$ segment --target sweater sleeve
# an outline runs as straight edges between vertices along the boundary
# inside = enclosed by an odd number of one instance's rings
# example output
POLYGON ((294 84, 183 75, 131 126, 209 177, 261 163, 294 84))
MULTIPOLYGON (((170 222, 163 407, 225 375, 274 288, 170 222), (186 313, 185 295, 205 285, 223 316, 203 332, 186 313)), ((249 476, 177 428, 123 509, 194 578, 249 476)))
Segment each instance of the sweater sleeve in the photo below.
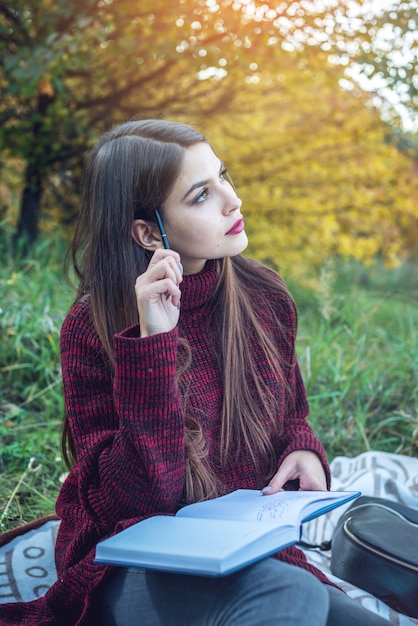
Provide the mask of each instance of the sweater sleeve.
POLYGON ((129 329, 114 337, 115 371, 114 375, 91 322, 88 307, 84 306, 67 316, 61 332, 61 358, 66 408, 77 457, 76 464, 78 499, 86 514, 98 525, 110 530, 123 520, 145 517, 156 513, 175 513, 183 489, 184 471, 184 421, 180 399, 175 382, 177 343, 177 330, 141 339, 137 328, 129 329))

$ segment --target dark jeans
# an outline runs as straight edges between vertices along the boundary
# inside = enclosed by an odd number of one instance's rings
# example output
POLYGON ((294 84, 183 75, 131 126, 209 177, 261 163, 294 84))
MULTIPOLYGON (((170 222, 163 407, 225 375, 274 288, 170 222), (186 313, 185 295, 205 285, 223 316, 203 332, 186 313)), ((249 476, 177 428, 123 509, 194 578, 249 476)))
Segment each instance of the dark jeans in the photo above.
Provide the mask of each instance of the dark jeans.
POLYGON ((96 604, 95 624, 102 626, 274 626, 280 624, 287 626, 388 626, 388 622, 364 608, 337 589, 323 584, 307 571, 281 562, 271 558, 267 558, 241 571, 223 578, 213 578, 147 571, 133 568, 119 568, 102 586, 96 604))

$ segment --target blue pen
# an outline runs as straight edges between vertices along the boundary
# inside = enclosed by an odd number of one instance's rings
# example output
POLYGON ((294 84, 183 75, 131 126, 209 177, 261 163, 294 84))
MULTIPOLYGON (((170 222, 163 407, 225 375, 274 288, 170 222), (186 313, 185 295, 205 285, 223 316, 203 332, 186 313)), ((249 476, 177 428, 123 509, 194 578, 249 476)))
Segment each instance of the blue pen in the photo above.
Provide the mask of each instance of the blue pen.
MULTIPOLYGON (((163 243, 165 249, 170 250, 170 246, 168 240, 168 239, 162 220, 158 210, 155 210, 155 213, 157 220, 159 228, 163 243)), ((183 267, 181 263, 178 263, 178 267, 183 275, 183 267)))
POLYGON ((168 239, 162 220, 158 210, 155 210, 155 213, 157 220, 159 228, 163 242, 164 248, 168 250, 170 249, 170 245, 169 244, 168 239))

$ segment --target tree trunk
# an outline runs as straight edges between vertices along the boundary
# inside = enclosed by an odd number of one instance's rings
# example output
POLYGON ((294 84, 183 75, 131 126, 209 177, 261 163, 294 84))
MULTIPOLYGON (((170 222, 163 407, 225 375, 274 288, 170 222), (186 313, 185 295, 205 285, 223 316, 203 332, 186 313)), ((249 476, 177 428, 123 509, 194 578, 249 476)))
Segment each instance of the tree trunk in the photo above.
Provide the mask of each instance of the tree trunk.
POLYGON ((26 238, 30 244, 35 241, 39 232, 39 223, 40 205, 42 193, 42 178, 39 166, 29 162, 26 167, 24 179, 24 188, 22 192, 19 218, 17 228, 16 239, 26 238))
POLYGON ((39 224, 40 206, 43 189, 43 185, 46 161, 46 155, 48 152, 48 143, 50 139, 47 132, 45 135, 44 121, 49 107, 54 99, 54 91, 46 90, 40 88, 38 96, 37 105, 38 119, 33 123, 32 132, 32 146, 27 157, 24 179, 24 187, 22 193, 19 218, 17 227, 17 231, 15 236, 16 240, 23 238, 30 244, 36 240, 39 232, 39 224))

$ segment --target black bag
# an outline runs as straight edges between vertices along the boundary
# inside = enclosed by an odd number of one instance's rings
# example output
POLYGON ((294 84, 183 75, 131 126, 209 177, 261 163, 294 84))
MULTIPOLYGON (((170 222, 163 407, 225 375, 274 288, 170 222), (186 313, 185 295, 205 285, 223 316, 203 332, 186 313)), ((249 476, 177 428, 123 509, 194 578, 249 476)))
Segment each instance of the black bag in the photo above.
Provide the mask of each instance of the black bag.
POLYGON ((418 617, 418 512, 403 505, 380 498, 362 496, 355 500, 340 518, 332 539, 331 570, 333 574, 371 593, 376 597, 381 599, 393 608, 412 617, 418 617))

